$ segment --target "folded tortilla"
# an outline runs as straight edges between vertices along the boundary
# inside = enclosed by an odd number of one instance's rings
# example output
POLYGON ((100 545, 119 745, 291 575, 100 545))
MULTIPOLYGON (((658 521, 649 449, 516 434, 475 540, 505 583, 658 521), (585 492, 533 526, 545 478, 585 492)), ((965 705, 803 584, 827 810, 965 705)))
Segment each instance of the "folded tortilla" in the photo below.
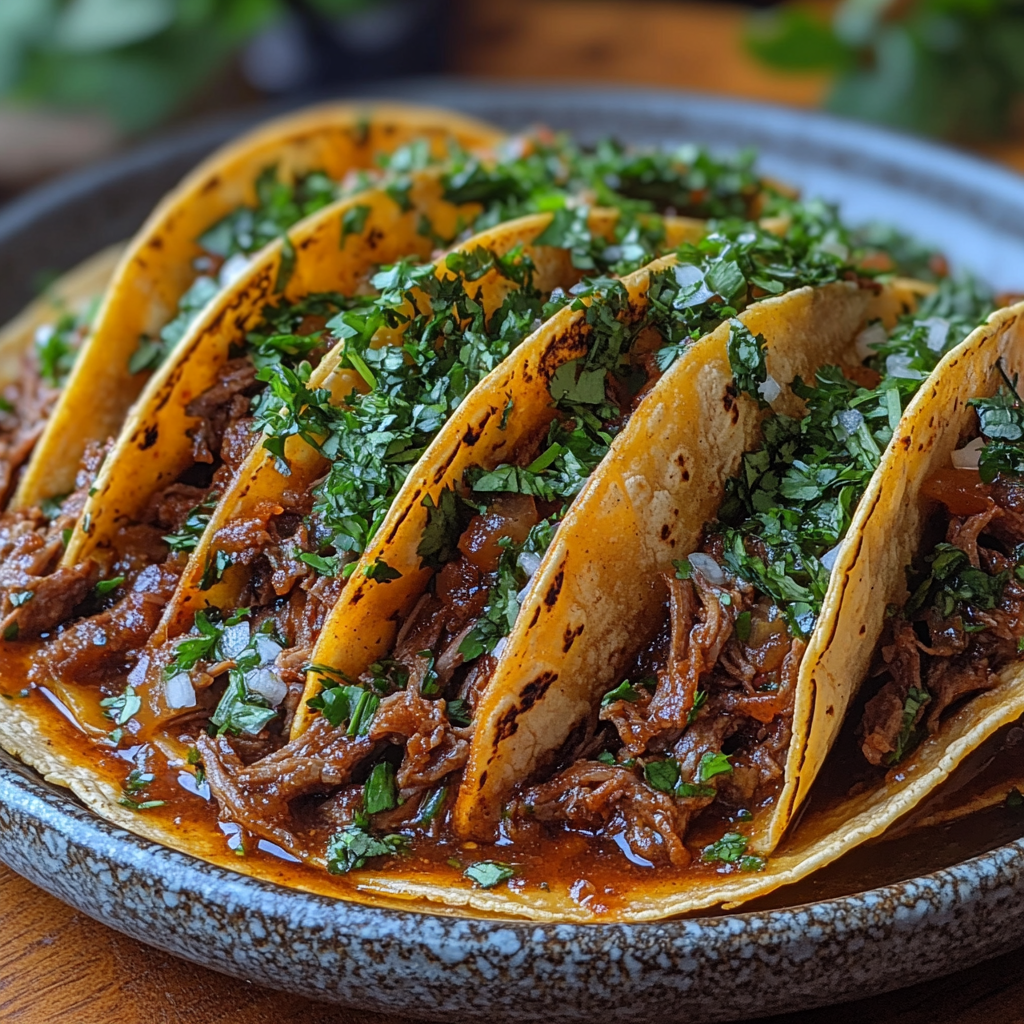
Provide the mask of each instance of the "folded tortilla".
POLYGON ((14 496, 13 508, 25 509, 73 490, 77 468, 89 442, 101 443, 118 433, 131 406, 147 382, 147 372, 132 373, 128 365, 143 335, 156 336, 175 314, 180 300, 198 275, 192 261, 202 252, 196 240, 207 230, 238 207, 254 204, 259 173, 275 166, 286 181, 317 170, 340 182, 350 171, 374 168, 379 157, 418 139, 428 143, 435 157, 443 157, 452 142, 470 151, 493 147, 503 134, 471 118, 446 111, 400 105, 324 104, 271 121, 212 154, 160 203, 126 249, 114 273, 87 344, 83 348, 14 496))

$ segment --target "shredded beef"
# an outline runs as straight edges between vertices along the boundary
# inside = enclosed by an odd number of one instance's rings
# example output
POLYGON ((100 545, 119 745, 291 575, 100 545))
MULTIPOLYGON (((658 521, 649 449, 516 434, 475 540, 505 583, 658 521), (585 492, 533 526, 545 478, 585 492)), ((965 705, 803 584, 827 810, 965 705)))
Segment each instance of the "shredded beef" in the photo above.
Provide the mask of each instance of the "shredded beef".
POLYGON ((933 734, 939 729, 944 715, 965 699, 998 685, 1000 668, 1018 656, 1017 645, 1024 632, 1024 585, 1011 570, 1016 562, 1000 550, 1000 546, 1012 552, 1024 539, 1024 490, 1018 481, 997 479, 990 489, 989 507, 970 516, 949 516, 945 541, 963 550, 972 565, 991 573, 1008 572, 998 607, 990 610, 971 608, 969 624, 958 606, 947 619, 933 606, 920 611, 913 620, 895 619, 888 624, 889 635, 880 648, 879 688, 865 706, 858 733, 864 758, 873 765, 889 765, 901 750, 900 739, 909 740, 923 727, 933 734), (920 704, 908 719, 911 690, 917 691, 914 704, 920 704), (929 641, 922 641, 919 630, 923 626, 929 641))
POLYGON ((142 521, 159 526, 165 533, 174 533, 180 530, 192 509, 200 505, 206 498, 208 489, 181 483, 173 483, 154 495, 143 515, 142 521))
POLYGON ((513 809, 513 817, 532 817, 538 821, 563 823, 575 828, 595 830, 620 822, 631 850, 654 863, 668 862, 677 867, 686 867, 692 858, 680 838, 685 833, 689 818, 710 801, 706 798, 679 799, 651 789, 631 770, 594 761, 580 761, 548 781, 525 791, 513 809))
POLYGON ((404 743, 404 756, 396 774, 401 797, 406 799, 436 783, 449 774, 462 768, 468 758, 470 730, 454 728, 448 720, 444 701, 425 699, 411 677, 407 688, 384 699, 374 717, 369 735, 371 740, 404 743))
POLYGON ((163 608, 173 593, 179 574, 177 568, 157 564, 143 569, 135 578, 126 594, 109 609, 69 626, 47 645, 44 653, 32 670, 33 677, 43 679, 49 676, 83 683, 98 684, 125 671, 133 665, 159 620, 163 608))
POLYGON ((60 392, 42 380, 34 351, 26 357, 22 372, 16 380, 4 388, 0 394, 6 406, 0 412, 0 507, 7 502, 17 480, 19 471, 27 461, 44 427, 60 392))
MULTIPOLYGON (((598 718, 604 725, 567 745, 561 763, 568 765, 549 781, 525 791, 512 807, 513 830, 538 822, 559 823, 570 828, 619 830, 634 853, 653 861, 685 866, 691 857, 684 843, 691 819, 717 800, 740 809, 761 806, 781 783, 790 742, 793 700, 806 643, 789 636, 772 603, 724 571, 713 581, 696 566, 690 580, 665 577, 668 594, 667 622, 648 649, 640 653, 626 679, 631 683, 626 695, 601 707, 598 718), (644 778, 648 766, 667 755, 675 761, 680 781, 699 785, 698 796, 679 796, 656 789, 644 778), (728 749, 730 770, 702 778, 702 763, 728 749), (601 748, 614 750, 618 739, 617 764, 591 760, 601 748), (743 641, 736 634, 736 620, 741 613, 747 616, 743 641)), ((713 537, 703 551, 722 563, 713 537)))
POLYGON ((213 463, 216 457, 221 455, 222 443, 230 425, 248 416, 250 405, 250 392, 254 390, 256 369, 250 358, 243 356, 228 361, 222 369, 218 382, 191 402, 186 408, 186 414, 201 421, 192 429, 193 455, 195 462, 213 463))

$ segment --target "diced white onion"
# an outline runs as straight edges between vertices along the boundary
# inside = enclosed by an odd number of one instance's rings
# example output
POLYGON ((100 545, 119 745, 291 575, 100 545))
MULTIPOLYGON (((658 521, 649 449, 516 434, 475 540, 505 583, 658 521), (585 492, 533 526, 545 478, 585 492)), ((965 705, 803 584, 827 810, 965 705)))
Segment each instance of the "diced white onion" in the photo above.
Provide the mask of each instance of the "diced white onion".
POLYGON ((981 437, 974 439, 962 448, 951 452, 952 465, 957 469, 977 469, 979 465, 980 455, 985 443, 981 437))
POLYGON ((265 666, 274 662, 282 649, 281 645, 271 636, 267 634, 258 634, 255 640, 255 647, 260 659, 260 665, 265 666))
POLYGON ((250 628, 248 622, 241 622, 225 628, 220 641, 220 649, 226 659, 235 659, 248 645, 250 637, 250 628))
POLYGON ((781 393, 782 389, 778 382, 769 374, 763 383, 758 386, 758 394, 769 404, 775 401, 781 393))
POLYGON ((218 282, 221 288, 226 288, 240 278, 249 265, 250 261, 248 257, 240 253, 236 253, 229 257, 221 267, 218 276, 218 282))
POLYGON ((541 555, 535 552, 527 551, 522 551, 518 557, 518 564, 528 578, 532 578, 537 571, 542 561, 541 555))
POLYGON ((550 302, 558 302, 565 298, 565 290, 560 287, 556 287, 550 292, 549 299, 550 302))
POLYGON ((688 556, 689 562, 693 569, 699 572, 710 582, 714 584, 721 584, 725 582, 725 576, 720 566, 713 557, 705 553, 697 552, 688 556))
POLYGON ((848 260, 849 256, 849 248, 837 240, 826 240, 818 245, 819 251, 833 255, 844 261, 848 260))
POLYGON ((179 672, 169 678, 165 682, 165 699, 168 707, 173 710, 192 708, 197 705, 196 692, 187 672, 179 672))
POLYGON ((43 324, 37 328, 34 336, 35 344, 41 347, 46 345, 55 332, 55 327, 51 324, 43 324))
POLYGON ((678 264, 675 268, 675 275, 681 291, 673 301, 673 307, 679 309, 688 308, 705 302, 716 293, 706 284, 703 272, 698 267, 691 264, 678 264))
POLYGON ((886 343, 888 339, 888 335, 884 327, 879 321, 870 325, 859 332, 855 339, 855 351, 858 358, 862 360, 866 360, 876 353, 877 348, 886 343))
POLYGON ((853 409, 847 409, 837 414, 837 420, 840 426, 845 430, 848 435, 852 435, 858 431, 860 427, 864 422, 864 416, 859 410, 853 409))
POLYGON ((150 662, 148 655, 142 654, 137 662, 128 675, 127 680, 127 684, 137 689, 144 685, 148 671, 150 662))
POLYGON ((269 668, 261 667, 245 675, 245 686, 249 692, 263 696, 272 707, 279 706, 287 694, 288 690, 287 685, 269 668))
POLYGON ((830 573, 834 567, 841 546, 841 542, 838 544, 823 555, 821 559, 821 563, 830 573))
POLYGON ((524 604, 532 586, 532 580, 528 580, 522 589, 517 593, 517 601, 520 607, 524 604))
POLYGON ((917 380, 922 379, 922 373, 909 367, 912 357, 904 354, 890 354, 886 360, 886 372, 889 376, 897 378, 917 380))
POLYGON ((508 638, 506 637, 501 637, 497 642, 491 654, 495 659, 499 659, 507 644, 508 638))
POLYGON ((928 328, 927 347, 934 352, 940 352, 944 347, 948 337, 950 325, 948 320, 940 317, 930 317, 921 322, 928 328))

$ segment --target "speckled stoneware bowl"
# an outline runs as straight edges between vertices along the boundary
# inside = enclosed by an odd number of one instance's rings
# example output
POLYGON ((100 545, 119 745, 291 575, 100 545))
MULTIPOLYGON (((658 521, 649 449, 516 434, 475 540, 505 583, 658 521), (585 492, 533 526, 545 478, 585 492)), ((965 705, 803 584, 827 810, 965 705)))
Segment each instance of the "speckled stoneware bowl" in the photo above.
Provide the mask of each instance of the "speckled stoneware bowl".
MULTIPOLYGON (((468 920, 355 906, 256 881, 162 848, 110 826, 9 758, 0 754, 0 860, 72 906, 140 940, 236 976, 350 1005, 451 1020, 719 1021, 821 1005, 906 985, 970 965, 1024 941, 1024 840, 918 879, 856 895, 784 909, 645 925, 555 926, 468 920)), ((1024 281, 1024 181, 1000 169, 942 148, 817 115, 666 93, 502 87, 463 83, 408 83, 372 92, 456 107, 514 129, 537 122, 570 129, 583 141, 610 132, 636 143, 699 141, 724 149, 758 147, 764 171, 841 204, 850 220, 885 220, 942 247, 960 268, 972 269, 995 286, 1020 289, 1024 281)), ((133 231, 163 191, 208 150, 248 122, 232 122, 173 138, 37 192, 0 213, 0 321, 12 315, 28 298, 39 271, 64 268, 133 231)))

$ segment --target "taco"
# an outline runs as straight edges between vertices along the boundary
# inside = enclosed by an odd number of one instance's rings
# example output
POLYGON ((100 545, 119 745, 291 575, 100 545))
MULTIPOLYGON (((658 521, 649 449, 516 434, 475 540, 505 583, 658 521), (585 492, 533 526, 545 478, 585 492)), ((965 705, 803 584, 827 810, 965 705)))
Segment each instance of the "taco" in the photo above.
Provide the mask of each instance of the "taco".
MULTIPOLYGON (((826 757, 869 662, 888 605, 879 586, 902 586, 903 530, 879 495, 894 479, 909 488, 918 470, 905 446, 927 399, 933 428, 944 405, 933 397, 946 365, 926 375, 992 306, 991 298, 948 282, 889 335, 876 324, 859 339, 878 347, 873 375, 825 366, 793 389, 806 406, 798 419, 771 412, 729 482, 700 479, 726 431, 709 402, 700 407, 704 426, 682 425, 675 404, 646 405, 617 441, 599 476, 576 502, 539 569, 482 705, 457 813, 457 828, 481 838, 495 828, 501 811, 507 836, 539 828, 609 832, 631 857, 697 870, 692 886, 678 880, 672 913, 718 901, 700 879, 710 864, 758 871, 783 834, 826 757), (680 539, 673 509, 688 520, 689 536, 680 539)), ((903 751, 927 701, 919 681, 889 682, 867 707, 864 744, 882 759, 903 751)), ((776 390, 753 335, 734 328, 719 344, 732 363, 736 386, 755 401, 776 390)), ((984 328, 1005 344, 1010 331, 984 328)))
POLYGON ((65 385, 15 494, 14 507, 21 510, 72 491, 80 460, 90 442, 102 443, 117 433, 150 374, 180 342, 195 315, 244 267, 247 259, 302 218, 332 202, 340 192, 357 190, 381 175, 381 161, 414 142, 425 151, 420 158, 444 159, 451 147, 480 151, 493 148, 503 137, 496 129, 452 112, 395 105, 327 104, 274 120, 214 153, 162 201, 125 251, 106 292, 87 341, 67 353, 68 364, 76 356, 65 385))
POLYGON ((107 284, 121 255, 122 246, 112 246, 90 258, 49 285, 43 294, 0 332, 0 506, 6 504, 72 366, 75 354, 89 331, 99 303, 98 297, 107 284))
MULTIPOLYGON (((369 810, 375 830, 417 820, 431 833, 449 819, 458 773, 465 761, 473 707, 487 690, 502 629, 489 607, 500 607, 507 628, 523 580, 515 568, 501 580, 498 562, 538 553, 537 543, 554 528, 537 513, 570 499, 602 456, 617 414, 590 436, 561 422, 548 385, 591 388, 574 376, 588 349, 607 353, 611 338, 645 339, 634 354, 644 373, 628 372, 634 396, 661 373, 654 356, 660 346, 670 362, 696 334, 730 315, 724 299, 697 284, 709 278, 741 307, 756 296, 755 276, 769 285, 772 270, 794 286, 809 279, 822 284, 750 306, 749 316, 763 315, 796 350, 819 350, 830 359, 851 345, 870 308, 899 301, 879 287, 838 281, 850 268, 810 240, 788 242, 746 226, 709 237, 678 269, 673 258, 617 282, 605 278, 556 303, 562 307, 464 399, 393 500, 381 486, 363 513, 352 497, 370 469, 350 447, 330 468, 317 497, 342 496, 338 516, 327 502, 305 501, 310 535, 331 538, 328 550, 306 556, 309 562, 336 560, 372 535, 318 636, 305 703, 290 709, 292 741, 272 743, 252 762, 247 742, 201 735, 194 739, 209 782, 227 820, 313 864, 345 865, 345 857, 332 859, 323 826, 304 818, 301 806, 311 789, 328 792, 334 822, 348 812, 347 839, 361 842, 371 834, 358 822, 369 810), (487 477, 541 478, 562 483, 547 498, 501 492, 487 477), (480 496, 475 514, 466 507, 459 483, 473 465, 480 496), (529 459, 514 470, 499 464, 514 451, 529 459), (644 319, 651 273, 657 290, 648 320, 644 319), (806 335, 819 313, 823 324, 813 344, 806 335), (657 342, 656 322, 670 335, 667 344, 657 342)), ((274 712, 239 672, 211 719, 223 732, 259 734, 274 712)), ((235 623, 215 629, 197 618, 195 650, 207 636, 214 666, 235 623)), ((352 334, 353 353, 365 360, 371 352, 368 334, 352 334)), ((183 667, 180 656, 165 671, 165 693, 183 667)), ((370 366, 394 389, 378 354, 370 366)), ((220 615, 250 603, 244 590, 220 615)), ((311 655, 300 648, 291 667, 301 670, 311 655)), ((391 446, 397 435, 387 433, 379 442, 391 446)), ((740 429, 751 431, 753 416, 740 429)), ((268 615, 268 636, 276 631, 268 615)))
MULTIPOLYGON (((252 449, 202 532, 153 640, 180 666, 175 639, 201 621, 211 606, 227 616, 244 607, 254 619, 278 626, 277 635, 300 649, 291 660, 308 658, 309 635, 321 626, 297 628, 313 590, 337 593, 348 573, 341 573, 347 554, 371 537, 378 512, 444 420, 483 375, 531 330, 551 295, 574 285, 581 277, 569 250, 543 243, 553 216, 536 215, 509 222, 469 239, 434 264, 397 264, 373 278, 381 294, 341 313, 327 325, 340 341, 307 382, 278 370, 266 403, 256 412, 264 441, 252 449), (363 490, 365 509, 352 501, 351 476, 370 482, 363 490), (341 479, 346 503, 339 514, 331 503, 341 479)), ((147 708, 138 720, 145 725, 151 712, 162 725, 193 706, 167 700, 175 685, 167 677, 167 657, 151 652, 146 686, 147 708)), ((595 210, 588 213, 583 226, 602 253, 627 227, 637 246, 641 237, 616 211, 595 210)), ((648 222, 645 246, 701 236, 703 224, 675 218, 648 222)), ((369 572, 385 580, 391 576, 382 562, 369 572)))

